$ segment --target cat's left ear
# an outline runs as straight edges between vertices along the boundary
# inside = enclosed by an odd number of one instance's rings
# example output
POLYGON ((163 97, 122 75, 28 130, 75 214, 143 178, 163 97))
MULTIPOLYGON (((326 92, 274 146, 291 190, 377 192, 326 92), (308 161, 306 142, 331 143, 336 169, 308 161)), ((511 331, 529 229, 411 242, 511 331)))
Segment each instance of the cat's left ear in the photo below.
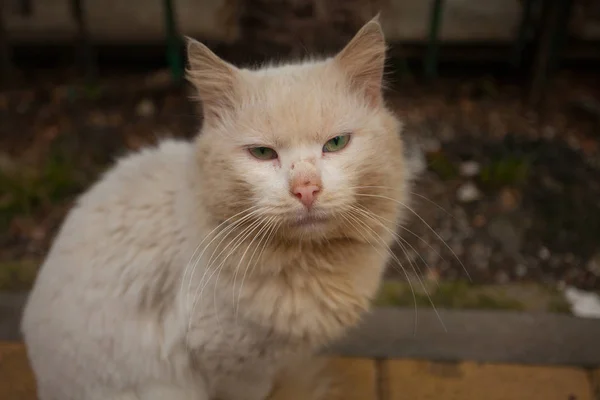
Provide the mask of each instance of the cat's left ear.
POLYGON ((361 91, 374 105, 380 104, 383 100, 383 78, 385 62, 386 45, 384 35, 379 20, 379 14, 364 25, 342 51, 335 56, 333 62, 344 71, 354 89, 361 91))

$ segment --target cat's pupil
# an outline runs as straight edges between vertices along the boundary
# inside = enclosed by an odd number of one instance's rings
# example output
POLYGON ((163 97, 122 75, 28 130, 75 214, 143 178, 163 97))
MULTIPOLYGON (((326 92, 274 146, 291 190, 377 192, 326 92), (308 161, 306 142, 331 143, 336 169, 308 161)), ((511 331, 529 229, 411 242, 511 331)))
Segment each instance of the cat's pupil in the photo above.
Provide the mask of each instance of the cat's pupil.
POLYGON ((340 138, 339 135, 337 138, 336 136, 333 140, 335 145, 337 146, 339 142, 340 138))

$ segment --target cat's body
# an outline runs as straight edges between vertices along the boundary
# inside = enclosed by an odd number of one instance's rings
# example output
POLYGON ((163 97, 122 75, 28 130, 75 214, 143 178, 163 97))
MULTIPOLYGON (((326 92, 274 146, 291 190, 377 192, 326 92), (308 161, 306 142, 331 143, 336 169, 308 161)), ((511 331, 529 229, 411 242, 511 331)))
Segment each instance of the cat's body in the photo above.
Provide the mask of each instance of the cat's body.
MULTIPOLYGON (((406 196, 406 178, 398 122, 380 101, 383 41, 377 22, 369 22, 337 59, 253 71, 239 70, 220 61, 204 47, 195 50, 198 63, 190 74, 204 100, 206 122, 202 133, 193 143, 170 141, 123 159, 83 196, 67 218, 39 274, 23 317, 23 332, 38 385, 40 400, 182 399, 264 400, 281 375, 358 322, 376 291, 388 256, 387 251, 406 196), (332 135, 352 131, 352 141, 336 155, 342 135, 328 141, 332 135), (242 141, 234 136, 243 130, 242 141)), ((314 381, 315 387, 297 398, 323 395, 314 381)))

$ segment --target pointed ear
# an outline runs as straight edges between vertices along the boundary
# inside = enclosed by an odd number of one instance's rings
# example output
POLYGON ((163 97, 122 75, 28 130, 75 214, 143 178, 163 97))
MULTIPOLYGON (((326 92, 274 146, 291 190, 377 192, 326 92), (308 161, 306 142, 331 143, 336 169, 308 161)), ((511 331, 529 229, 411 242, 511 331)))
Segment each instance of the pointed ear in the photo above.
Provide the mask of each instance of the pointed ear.
POLYGON ((334 59, 334 63, 344 71, 354 89, 361 91, 374 105, 382 102, 383 77, 385 61, 386 45, 384 35, 379 22, 379 14, 377 16, 365 24, 354 37, 346 46, 334 59))
POLYGON ((186 76, 189 82, 194 85, 202 102, 204 118, 207 121, 217 118, 225 112, 233 108, 236 100, 236 92, 238 88, 239 80, 239 70, 234 66, 221 59, 215 54, 205 45, 191 38, 186 37, 187 46, 188 66, 186 70, 186 76))

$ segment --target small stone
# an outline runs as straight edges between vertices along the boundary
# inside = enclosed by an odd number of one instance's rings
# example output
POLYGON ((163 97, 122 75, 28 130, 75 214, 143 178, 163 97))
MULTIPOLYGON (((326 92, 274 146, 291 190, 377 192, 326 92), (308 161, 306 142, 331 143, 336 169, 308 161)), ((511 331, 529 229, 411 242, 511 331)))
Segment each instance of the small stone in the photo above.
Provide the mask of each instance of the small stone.
POLYGON ((510 277, 509 276, 506 272, 502 271, 500 271, 495 275, 495 279, 498 284, 505 284, 509 282, 510 281, 510 277))
POLYGON ((564 262, 569 264, 573 264, 575 260, 575 255, 572 253, 567 253, 564 257, 564 262))
POLYGON ((484 270, 488 268, 491 253, 491 249, 483 244, 479 243, 474 243, 469 247, 467 255, 469 257, 471 262, 477 269, 484 270))
POLYGON ((521 264, 518 264, 515 269, 515 273, 517 276, 522 278, 523 277, 527 274, 528 269, 525 265, 521 264))
POLYGON ((538 256, 541 260, 545 261, 549 260, 551 255, 550 250, 543 246, 539 249, 538 256))
POLYGON ((155 114, 155 107, 154 103, 150 100, 148 99, 144 99, 136 106, 135 111, 136 115, 140 116, 141 117, 149 117, 155 114))
POLYGON ((551 177, 551 176, 546 175, 542 177, 541 181, 544 187, 552 191, 559 193, 563 192, 563 184, 551 177))
POLYGON ((427 163, 424 152, 417 146, 410 146, 410 148, 407 148, 406 157, 406 161, 407 167, 410 172, 408 175, 414 178, 419 176, 426 171, 427 167, 427 163))
POLYGON ((556 130, 554 127, 550 126, 545 126, 542 131, 543 137, 547 140, 553 140, 556 135, 556 130))
POLYGON ((171 72, 167 69, 163 69, 156 71, 146 77, 145 82, 146 87, 153 90, 162 89, 170 86, 173 84, 173 80, 171 72))
POLYGON ((471 182, 467 182, 459 187, 457 191, 457 197, 460 202, 467 203, 473 202, 481 198, 481 193, 477 187, 471 182))
POLYGON ((461 176, 471 178, 475 176, 479 173, 480 169, 480 164, 474 161, 467 161, 460 164, 460 172, 461 176))
POLYGON ((520 202, 518 193, 516 191, 506 188, 501 191, 499 197, 499 201, 501 209, 506 212, 513 211, 518 207, 520 202))
POLYGON ((580 290, 574 287, 567 287, 564 292, 566 301, 570 303, 573 314, 579 317, 596 318, 600 318, 600 297, 597 293, 580 290))
POLYGON ((450 245, 450 247, 453 251, 455 255, 459 257, 463 255, 464 253, 464 246, 462 242, 460 241, 456 241, 450 245))
POLYGON ((586 269, 595 276, 600 277, 600 252, 594 255, 588 262, 586 266, 586 269))
POLYGON ((504 249, 506 251, 513 255, 517 255, 521 246, 523 233, 518 228, 518 221, 512 221, 506 218, 495 218, 488 226, 488 231, 489 235, 500 243, 504 249))
POLYGON ((438 281, 440 278, 440 274, 437 268, 428 268, 426 273, 425 276, 425 280, 431 282, 438 282, 438 281))
POLYGON ((107 125, 107 117, 103 112, 99 111, 92 111, 89 116, 89 120, 91 124, 97 126, 101 127, 107 125))
POLYGON ((425 153, 435 153, 441 150, 441 145, 440 141, 434 138, 429 138, 422 141, 422 147, 425 153))
POLYGON ((580 144, 578 138, 574 136, 568 136, 566 141, 569 146, 571 149, 576 151, 580 149, 580 144))
POLYGON ((19 172, 19 168, 15 160, 6 153, 0 153, 0 172, 1 174, 9 177, 19 172))
POLYGON ((485 216, 478 214, 473 218, 472 225, 477 228, 481 228, 481 227, 485 226, 485 225, 487 221, 485 217, 485 216))

